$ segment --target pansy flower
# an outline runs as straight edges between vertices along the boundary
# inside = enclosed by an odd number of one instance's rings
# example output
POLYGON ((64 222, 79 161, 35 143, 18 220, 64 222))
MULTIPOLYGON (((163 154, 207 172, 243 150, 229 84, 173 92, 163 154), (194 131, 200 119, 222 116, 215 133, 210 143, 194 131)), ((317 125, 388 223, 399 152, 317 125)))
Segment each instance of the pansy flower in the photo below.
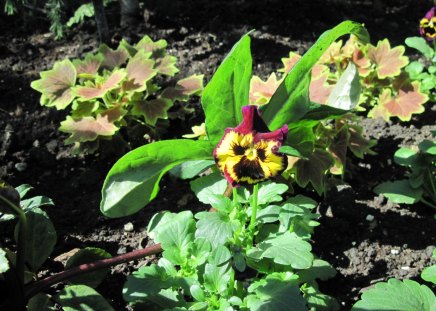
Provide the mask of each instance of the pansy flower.
POLYGON ((428 41, 434 41, 436 38, 436 7, 432 7, 421 20, 420 22, 419 29, 421 35, 428 41))
POLYGON ((288 128, 286 124, 281 128, 272 132, 268 128, 262 119, 256 106, 242 106, 243 121, 236 128, 227 128, 223 137, 215 148, 214 153, 215 161, 229 183, 234 187, 241 185, 254 184, 270 178, 282 173, 287 166, 287 156, 278 152, 278 151, 288 132, 288 128))

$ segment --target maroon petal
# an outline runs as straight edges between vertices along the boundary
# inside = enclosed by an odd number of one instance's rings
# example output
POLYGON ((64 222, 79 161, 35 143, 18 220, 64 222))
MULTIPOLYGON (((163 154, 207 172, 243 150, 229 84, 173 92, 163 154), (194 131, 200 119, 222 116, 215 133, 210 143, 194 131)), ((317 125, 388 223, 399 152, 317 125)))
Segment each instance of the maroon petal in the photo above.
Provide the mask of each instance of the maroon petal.
POLYGON ((247 134, 254 131, 259 132, 269 132, 268 127, 262 119, 258 110, 257 106, 250 105, 242 107, 243 121, 234 129, 239 133, 243 134, 247 134))
POLYGON ((280 146, 286 138, 288 131, 288 127, 289 126, 285 125, 283 127, 272 132, 260 133, 256 133, 254 137, 254 143, 256 143, 262 140, 273 140, 279 142, 280 146))

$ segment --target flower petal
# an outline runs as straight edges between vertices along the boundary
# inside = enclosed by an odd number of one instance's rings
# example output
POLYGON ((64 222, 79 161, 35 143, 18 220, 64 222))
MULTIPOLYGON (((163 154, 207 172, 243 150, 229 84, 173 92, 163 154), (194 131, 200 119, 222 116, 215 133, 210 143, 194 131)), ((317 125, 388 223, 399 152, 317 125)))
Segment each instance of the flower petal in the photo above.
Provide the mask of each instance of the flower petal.
POLYGON ((267 126, 261 117, 257 106, 251 106, 246 106, 242 107, 243 120, 235 129, 235 131, 242 134, 246 134, 254 131, 259 132, 270 132, 267 126))

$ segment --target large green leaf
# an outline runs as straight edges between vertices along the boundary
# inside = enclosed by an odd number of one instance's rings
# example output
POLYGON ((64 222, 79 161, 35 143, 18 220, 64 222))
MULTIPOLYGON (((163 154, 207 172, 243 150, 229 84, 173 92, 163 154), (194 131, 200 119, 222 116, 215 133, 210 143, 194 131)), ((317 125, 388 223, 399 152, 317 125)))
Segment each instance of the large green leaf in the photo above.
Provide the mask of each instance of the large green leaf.
MULTIPOLYGON (((57 240, 57 235, 53 224, 46 213, 42 210, 38 208, 33 208, 35 209, 25 211, 27 219, 27 227, 25 249, 25 259, 28 266, 30 267, 31 271, 35 271, 42 265, 52 252, 57 240)), ((18 233, 20 227, 19 222, 15 229, 15 236, 17 241, 18 233)))
POLYGON ((402 204, 413 204, 417 202, 421 199, 423 191, 421 188, 415 188, 417 189, 412 188, 408 180, 399 180, 391 182, 385 182, 379 185, 374 188, 374 192, 378 194, 382 194, 386 197, 391 201, 395 203, 402 204))
POLYGON ((431 289, 412 280, 405 280, 402 282, 395 279, 390 279, 386 284, 385 282, 376 284, 375 287, 363 293, 361 300, 359 301, 353 306, 352 311, 368 311, 372 310, 377 311, 387 310, 406 311, 432 311, 436 310, 436 298, 431 289))
POLYGON ((250 38, 248 34, 240 39, 234 46, 217 70, 203 92, 202 99, 202 103, 206 119, 206 129, 209 139, 215 144, 223 135, 225 128, 230 127, 235 127, 242 119, 241 107, 248 104, 249 89, 252 69, 252 61, 250 49, 250 38))
POLYGON ((285 124, 297 121, 309 111, 309 94, 308 90, 310 81, 310 75, 312 68, 319 59, 331 44, 340 37, 347 34, 354 34, 363 42, 369 41, 369 36, 366 30, 361 24, 350 21, 345 21, 332 29, 323 33, 315 43, 297 63, 286 77, 273 96, 263 112, 263 118, 272 130, 278 129, 285 124))
POLYGON ((102 191, 102 199, 100 208, 103 214, 109 217, 120 217, 130 215, 138 211, 156 197, 159 190, 159 181, 166 172, 172 168, 186 161, 193 160, 212 159, 213 147, 208 141, 182 140, 169 140, 157 142, 140 147, 130 152, 118 160, 108 173, 102 191))
POLYGON ((405 44, 408 46, 417 50, 423 54, 426 58, 431 59, 434 55, 434 51, 428 43, 421 37, 410 37, 405 39, 405 44))
POLYGON ((56 302, 57 302, 61 305, 63 310, 68 311, 114 311, 111 305, 96 291, 92 288, 84 285, 72 285, 64 288, 55 298, 56 302))

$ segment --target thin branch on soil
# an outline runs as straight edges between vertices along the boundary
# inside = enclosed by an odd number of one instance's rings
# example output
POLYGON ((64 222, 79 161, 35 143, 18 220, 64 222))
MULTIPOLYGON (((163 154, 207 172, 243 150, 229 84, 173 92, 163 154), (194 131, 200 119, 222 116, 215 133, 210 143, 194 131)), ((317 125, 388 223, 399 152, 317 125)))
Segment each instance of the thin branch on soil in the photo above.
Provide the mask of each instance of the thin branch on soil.
POLYGON ((107 259, 100 260, 75 267, 50 276, 42 280, 25 287, 25 294, 26 300, 28 300, 35 295, 53 285, 71 278, 80 275, 98 270, 119 264, 138 259, 148 256, 157 254, 163 251, 159 243, 143 249, 133 251, 122 255, 107 259))

